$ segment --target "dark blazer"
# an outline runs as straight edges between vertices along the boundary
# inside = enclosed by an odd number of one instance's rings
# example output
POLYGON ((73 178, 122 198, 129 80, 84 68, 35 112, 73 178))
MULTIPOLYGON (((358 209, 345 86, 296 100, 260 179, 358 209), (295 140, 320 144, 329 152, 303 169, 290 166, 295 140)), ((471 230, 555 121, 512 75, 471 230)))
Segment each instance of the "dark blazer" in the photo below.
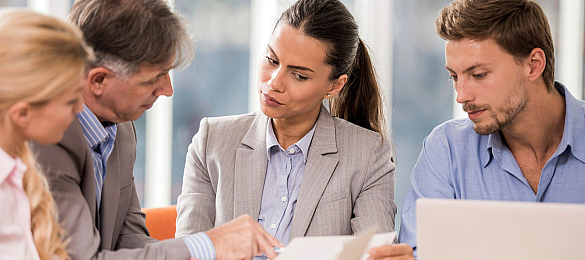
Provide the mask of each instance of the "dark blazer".
MULTIPOLYGON (((333 235, 348 235, 377 226, 379 232, 388 232, 393 230, 396 207, 394 200, 395 188, 395 168, 391 160, 391 145, 389 141, 382 138, 379 134, 330 115, 326 108, 322 106, 310 147, 290 232, 291 239, 298 236, 333 235)), ((177 236, 198 232, 223 224, 243 214, 250 214, 254 219, 258 219, 267 165, 266 133, 268 118, 261 112, 245 115, 202 119, 200 128, 188 150, 183 183, 183 190, 178 200, 177 236)))
POLYGON ((188 259, 190 255, 186 244, 181 240, 169 240, 158 243, 156 239, 150 238, 145 224, 145 216, 141 211, 134 181, 133 172, 136 150, 136 137, 133 122, 118 123, 116 138, 113 150, 106 167, 107 174, 104 182, 100 209, 98 212, 95 185, 95 179, 91 152, 85 139, 79 120, 74 120, 59 143, 54 145, 30 144, 37 158, 37 162, 49 181, 50 189, 59 210, 59 220, 71 239, 69 243, 68 250, 73 260, 102 259, 188 259), (142 248, 134 250, 127 250, 131 248, 142 248))

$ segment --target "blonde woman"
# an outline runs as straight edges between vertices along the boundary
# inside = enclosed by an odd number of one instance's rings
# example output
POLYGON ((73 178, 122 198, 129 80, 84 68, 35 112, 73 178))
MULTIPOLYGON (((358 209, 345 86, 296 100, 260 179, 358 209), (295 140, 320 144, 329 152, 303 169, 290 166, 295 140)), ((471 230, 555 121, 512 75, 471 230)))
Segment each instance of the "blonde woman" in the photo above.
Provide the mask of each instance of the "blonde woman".
POLYGON ((75 116, 82 108, 82 101, 80 93, 86 61, 91 54, 83 42, 81 32, 75 27, 57 19, 20 9, 0 9, 0 259, 68 259, 63 229, 59 226, 54 202, 43 175, 37 170, 34 159, 25 141, 30 140, 46 144, 58 142, 75 116))

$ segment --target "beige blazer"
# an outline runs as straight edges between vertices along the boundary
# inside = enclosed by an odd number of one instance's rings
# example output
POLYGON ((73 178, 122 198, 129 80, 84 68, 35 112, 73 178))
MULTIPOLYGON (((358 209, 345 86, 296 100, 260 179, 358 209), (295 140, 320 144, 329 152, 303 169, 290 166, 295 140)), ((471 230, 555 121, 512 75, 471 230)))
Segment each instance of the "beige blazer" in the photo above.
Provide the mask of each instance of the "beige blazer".
MULTIPOLYGON (((395 168, 391 160, 391 143, 376 133, 330 115, 326 109, 322 106, 308 154, 308 158, 291 226, 291 237, 322 235, 349 235, 371 227, 377 227, 379 232, 393 231, 396 206, 394 201, 395 187, 395 168)), ((199 130, 189 147, 184 174, 182 193, 178 199, 177 237, 209 229, 227 222, 243 214, 250 214, 254 219, 258 219, 267 166, 266 133, 268 118, 260 112, 251 114, 216 118, 204 118, 201 122, 199 130)))
POLYGON ((141 212, 133 176, 136 148, 136 140, 133 122, 127 122, 118 124, 114 148, 108 161, 106 177, 104 181, 101 204, 101 208, 98 212, 93 164, 90 151, 78 120, 74 120, 61 141, 55 145, 43 145, 32 143, 33 152, 37 155, 37 160, 49 180, 50 189, 59 210, 59 219, 71 239, 68 248, 73 260, 102 259, 189 259, 188 248, 182 240, 169 240, 159 243, 150 237, 145 225, 145 215, 141 212), (117 250, 127 248, 144 248, 137 250, 117 250))

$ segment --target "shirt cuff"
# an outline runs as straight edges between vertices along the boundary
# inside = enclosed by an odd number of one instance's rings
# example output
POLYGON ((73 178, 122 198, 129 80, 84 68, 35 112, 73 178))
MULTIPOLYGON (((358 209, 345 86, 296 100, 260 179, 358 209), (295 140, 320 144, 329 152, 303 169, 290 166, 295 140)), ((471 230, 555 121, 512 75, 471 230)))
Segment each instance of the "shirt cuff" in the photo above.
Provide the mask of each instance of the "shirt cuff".
POLYGON ((182 237, 186 244, 189 250, 191 257, 203 260, 214 260, 216 256, 215 248, 210 238, 203 232, 198 233, 182 237))

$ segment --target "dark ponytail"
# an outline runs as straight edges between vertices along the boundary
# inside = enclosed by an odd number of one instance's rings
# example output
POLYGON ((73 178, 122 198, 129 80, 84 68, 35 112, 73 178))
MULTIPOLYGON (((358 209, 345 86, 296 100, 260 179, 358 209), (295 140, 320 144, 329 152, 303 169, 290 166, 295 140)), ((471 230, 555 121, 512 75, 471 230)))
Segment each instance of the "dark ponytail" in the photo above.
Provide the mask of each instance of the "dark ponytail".
POLYGON ((346 120, 360 126, 377 132, 383 135, 386 133, 382 105, 382 100, 375 73, 367 48, 358 35, 358 27, 352 15, 339 0, 299 0, 285 11, 280 18, 278 23, 284 22, 292 27, 301 31, 308 36, 324 42, 329 46, 325 61, 332 69, 330 80, 335 80, 344 74, 348 75, 348 80, 340 93, 330 100, 330 109, 332 115, 346 120))
POLYGON ((360 126, 377 132, 381 134, 385 134, 385 122, 383 114, 383 104, 375 72, 366 46, 361 39, 359 39, 358 48, 354 63, 347 82, 341 92, 335 97, 330 100, 330 106, 331 114, 346 120, 360 126))

